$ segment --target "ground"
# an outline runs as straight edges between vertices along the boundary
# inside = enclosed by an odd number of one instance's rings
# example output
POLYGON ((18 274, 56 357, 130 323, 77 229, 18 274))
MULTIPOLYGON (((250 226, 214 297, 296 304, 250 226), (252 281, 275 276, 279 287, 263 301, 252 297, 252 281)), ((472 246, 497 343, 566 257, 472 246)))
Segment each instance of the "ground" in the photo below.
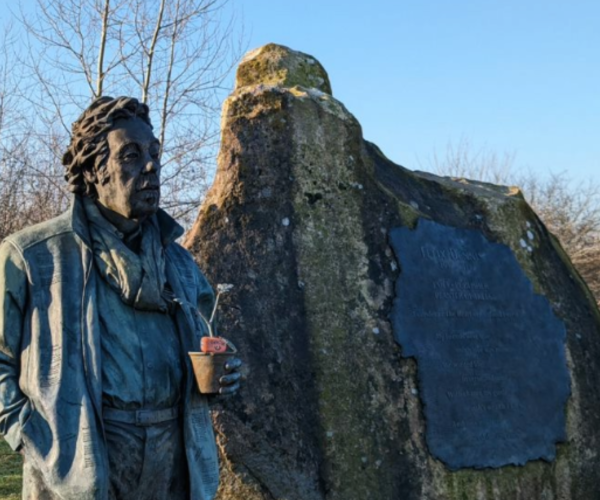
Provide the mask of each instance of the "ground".
POLYGON ((16 500, 21 498, 22 463, 22 459, 20 455, 12 451, 6 442, 0 438, 0 499, 5 500, 16 500))

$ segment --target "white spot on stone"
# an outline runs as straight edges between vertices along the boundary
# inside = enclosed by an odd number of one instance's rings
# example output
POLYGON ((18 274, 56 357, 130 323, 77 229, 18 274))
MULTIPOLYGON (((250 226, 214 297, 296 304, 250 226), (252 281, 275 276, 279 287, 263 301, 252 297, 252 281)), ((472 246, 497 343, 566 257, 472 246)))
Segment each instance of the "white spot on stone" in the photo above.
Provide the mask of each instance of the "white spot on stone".
POLYGON ((381 233, 385 235, 386 233, 387 235, 387 229, 385 227, 381 227, 380 230, 381 233))
POLYGON ((520 239, 520 246, 523 248, 527 248, 527 243, 524 239, 520 239))
MULTIPOLYGON (((352 114, 347 111, 343 104, 335 99, 330 95, 323 92, 315 88, 308 88, 303 96, 296 89, 294 95, 297 97, 301 98, 308 96, 320 103, 321 107, 324 111, 329 113, 344 121, 349 120, 355 120, 352 114)), ((294 89, 285 89, 289 92, 294 92, 294 89)))
POLYGON ((326 435, 328 438, 332 438, 334 436, 334 432, 332 431, 328 431, 327 430, 326 435))
POLYGON ((258 48, 250 51, 245 54, 240 63, 240 64, 249 61, 259 55, 263 47, 258 48))
POLYGON ((411 207, 417 210, 419 209, 419 206, 417 202, 415 201, 410 201, 410 203, 409 203, 411 207))
POLYGON ((302 281, 298 281, 297 285, 299 289, 304 289, 305 285, 306 284, 302 281))
POLYGON ((577 339, 581 339, 583 337, 578 333, 577 332, 576 337, 577 339))
POLYGON ((308 88, 310 89, 306 89, 309 96, 323 100, 323 99, 327 100, 329 99, 329 95, 320 90, 316 88, 308 88))
POLYGON ((379 328, 376 327, 372 329, 372 332, 376 335, 378 335, 380 332, 379 328))
POLYGON ((527 232, 527 236, 529 240, 533 240, 535 236, 533 232, 529 230, 527 232))
POLYGON ((390 266, 392 270, 392 271, 396 271, 398 267, 395 261, 391 261, 390 266))
POLYGON ((225 223, 229 223, 229 218, 227 217, 225 217, 224 221, 225 223))
POLYGON ((531 223, 528 221, 526 221, 526 224, 527 228, 531 228, 531 223))
POLYGON ((381 466, 382 462, 381 460, 376 460, 375 463, 376 468, 379 468, 381 466))
POLYGON ((362 463, 367 463, 368 460, 367 457, 364 456, 362 457, 361 458, 362 463))
POLYGON ((531 253, 533 252, 533 247, 528 245, 527 247, 527 251, 531 253))
POLYGON ((416 388, 412 388, 411 390, 411 394, 416 396, 417 394, 418 396, 418 390, 416 388))
POLYGON ((475 217, 476 220, 481 221, 483 218, 483 216, 479 214, 476 214, 475 217))
POLYGON ((289 218, 283 218, 281 222, 283 226, 289 226, 290 222, 289 218))

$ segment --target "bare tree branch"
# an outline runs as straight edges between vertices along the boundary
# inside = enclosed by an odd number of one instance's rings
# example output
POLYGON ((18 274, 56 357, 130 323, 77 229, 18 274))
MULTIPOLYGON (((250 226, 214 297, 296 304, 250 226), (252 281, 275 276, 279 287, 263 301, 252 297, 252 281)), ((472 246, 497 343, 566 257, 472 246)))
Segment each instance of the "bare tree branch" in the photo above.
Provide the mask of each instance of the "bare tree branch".
POLYGON ((148 98, 148 94, 152 72, 152 67, 154 59, 156 47, 162 26, 165 4, 165 0, 161 0, 161 2, 152 39, 148 52, 148 57, 145 81, 142 90, 142 102, 146 103, 148 98))
POLYGON ((108 29, 108 18, 109 14, 110 0, 105 0, 104 9, 102 20, 102 28, 100 44, 99 51, 97 71, 97 80, 96 91, 95 96, 98 97, 102 95, 103 88, 104 74, 103 66, 104 62, 104 58, 106 47, 106 41, 108 29))

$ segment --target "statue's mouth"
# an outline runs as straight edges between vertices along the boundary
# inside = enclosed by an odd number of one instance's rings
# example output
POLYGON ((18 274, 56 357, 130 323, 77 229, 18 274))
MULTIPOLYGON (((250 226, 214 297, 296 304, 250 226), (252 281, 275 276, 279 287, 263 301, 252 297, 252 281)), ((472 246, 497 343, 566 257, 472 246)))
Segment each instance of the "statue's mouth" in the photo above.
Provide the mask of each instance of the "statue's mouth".
POLYGON ((138 192, 143 200, 144 199, 147 202, 154 203, 158 201, 160 195, 159 188, 154 186, 148 186, 138 190, 138 192))
POLYGON ((154 174, 148 174, 139 178, 136 186, 138 192, 143 192, 145 193, 150 192, 154 192, 158 193, 160 188, 160 182, 158 176, 154 174))

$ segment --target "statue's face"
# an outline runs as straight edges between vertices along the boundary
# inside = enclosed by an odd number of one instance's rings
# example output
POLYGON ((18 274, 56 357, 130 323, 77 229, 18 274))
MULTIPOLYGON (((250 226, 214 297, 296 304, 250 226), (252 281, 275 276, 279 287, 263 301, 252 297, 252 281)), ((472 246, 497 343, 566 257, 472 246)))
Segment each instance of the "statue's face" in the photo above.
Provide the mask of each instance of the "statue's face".
POLYGON ((117 120, 113 128, 107 135, 109 154, 106 167, 108 179, 103 183, 100 179, 96 184, 98 202, 107 208, 123 216, 128 219, 137 220, 143 219, 154 214, 158 210, 160 194, 160 172, 161 166, 159 160, 160 145, 149 126, 140 118, 117 120))

